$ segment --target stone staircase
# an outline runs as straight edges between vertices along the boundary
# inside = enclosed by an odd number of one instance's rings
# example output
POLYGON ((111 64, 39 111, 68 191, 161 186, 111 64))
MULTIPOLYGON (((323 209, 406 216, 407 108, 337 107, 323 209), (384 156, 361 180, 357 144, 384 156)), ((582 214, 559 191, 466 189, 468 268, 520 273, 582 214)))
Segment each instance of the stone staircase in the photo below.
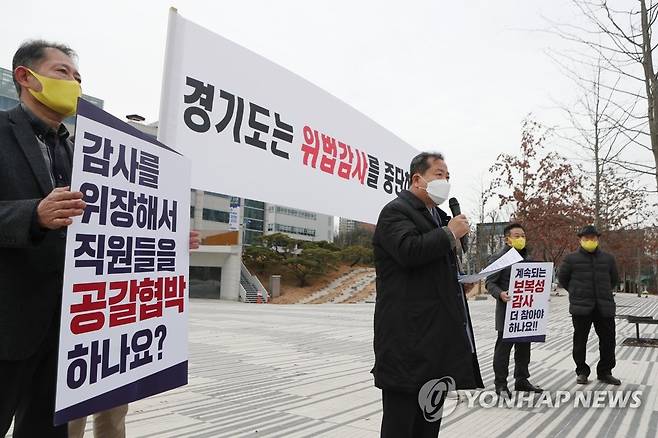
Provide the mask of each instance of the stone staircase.
POLYGON ((297 304, 343 303, 349 301, 351 297, 360 292, 370 284, 375 281, 375 272, 374 268, 358 268, 345 274, 333 281, 328 285, 297 302, 297 304))
POLYGON ((375 282, 376 274, 373 270, 363 274, 355 280, 352 286, 351 286, 337 297, 329 301, 333 303, 343 303, 348 301, 354 296, 363 290, 369 285, 375 282))
POLYGON ((252 275, 248 270, 244 264, 242 264, 240 278, 240 300, 246 303, 253 303, 258 304, 267 303, 269 300, 269 294, 255 275, 252 275))

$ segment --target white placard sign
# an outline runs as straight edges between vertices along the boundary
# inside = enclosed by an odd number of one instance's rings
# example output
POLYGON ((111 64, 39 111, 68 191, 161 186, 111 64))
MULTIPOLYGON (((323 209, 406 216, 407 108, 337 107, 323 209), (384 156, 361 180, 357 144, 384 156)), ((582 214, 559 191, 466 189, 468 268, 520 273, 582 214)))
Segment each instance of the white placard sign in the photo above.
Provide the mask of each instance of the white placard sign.
POLYGON ((55 422, 59 424, 187 384, 187 325, 189 254, 190 168, 189 161, 176 152, 87 102, 79 100, 71 187, 82 192, 87 205, 83 214, 67 230, 66 256, 62 299, 55 422))
POLYGON ((508 290, 510 299, 507 304, 503 336, 503 340, 518 342, 522 341, 535 342, 544 342, 547 333, 549 312, 549 302, 553 273, 553 263, 519 263, 512 265, 508 290))

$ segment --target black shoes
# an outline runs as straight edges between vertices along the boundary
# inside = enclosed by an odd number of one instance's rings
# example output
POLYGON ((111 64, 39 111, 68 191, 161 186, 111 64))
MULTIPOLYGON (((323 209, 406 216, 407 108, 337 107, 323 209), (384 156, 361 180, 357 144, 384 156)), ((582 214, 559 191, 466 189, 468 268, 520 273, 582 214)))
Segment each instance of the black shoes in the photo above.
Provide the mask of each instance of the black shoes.
POLYGON ((610 374, 608 375, 602 376, 598 376, 597 380, 598 380, 604 383, 612 385, 620 385, 621 381, 610 374))
MULTIPOLYGON (((597 376, 597 380, 604 383, 612 385, 620 385, 621 381, 610 374, 601 376, 597 376)), ((585 384, 589 383, 588 376, 586 375, 578 375, 576 380, 577 384, 585 384)))
POLYGON ((527 392, 542 393, 543 389, 530 383, 528 380, 523 380, 515 383, 515 391, 522 391, 527 392))
POLYGON ((511 399, 511 393, 506 384, 496 384, 495 387, 495 391, 498 396, 502 395, 500 394, 502 393, 511 399))

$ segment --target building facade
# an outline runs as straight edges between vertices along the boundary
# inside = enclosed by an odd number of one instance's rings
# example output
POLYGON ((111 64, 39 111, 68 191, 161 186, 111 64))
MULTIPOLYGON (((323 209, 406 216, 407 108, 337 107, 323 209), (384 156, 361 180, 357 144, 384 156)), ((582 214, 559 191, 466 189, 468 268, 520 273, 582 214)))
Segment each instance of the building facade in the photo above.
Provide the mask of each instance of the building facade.
MULTIPOLYGON (((330 216, 276 205, 248 199, 239 199, 241 244, 250 245, 256 243, 258 238, 264 234, 283 233, 292 238, 309 241, 334 241, 334 217, 330 216)), ((228 195, 193 189, 191 193, 191 215, 193 227, 201 232, 203 238, 218 233, 230 231, 231 196, 228 195)))
POLYGON ((346 234, 352 232, 357 229, 359 222, 355 220, 344 218, 341 217, 339 221, 339 234, 346 234))
POLYGON ((308 241, 326 241, 333 242, 334 238, 334 217, 322 214, 271 204, 267 204, 266 217, 266 234, 277 233, 283 233, 293 238, 308 241))

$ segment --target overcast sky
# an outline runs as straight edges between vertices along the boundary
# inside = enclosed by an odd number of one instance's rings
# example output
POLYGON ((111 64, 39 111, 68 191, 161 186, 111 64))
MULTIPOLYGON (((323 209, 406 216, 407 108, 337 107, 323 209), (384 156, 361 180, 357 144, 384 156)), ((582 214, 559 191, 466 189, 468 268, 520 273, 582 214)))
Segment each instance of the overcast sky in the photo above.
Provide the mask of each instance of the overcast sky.
POLYGON ((556 37, 533 30, 548 27, 543 16, 565 21, 575 15, 569 0, 472 0, 467 2, 448 0, 420 1, 311 1, 307 0, 245 1, 49 1, 25 0, 3 3, 2 37, 0 41, 0 65, 10 69, 11 57, 22 40, 38 37, 67 43, 78 52, 84 92, 105 100, 105 109, 118 117, 137 112, 150 122, 157 120, 168 10, 175 5, 181 15, 297 73, 351 105, 419 149, 440 150, 446 155, 456 197, 460 198, 463 210, 475 212, 477 187, 498 154, 518 151, 521 121, 530 113, 547 124, 557 123, 553 102, 573 99, 573 87, 544 52, 562 44, 556 37))

